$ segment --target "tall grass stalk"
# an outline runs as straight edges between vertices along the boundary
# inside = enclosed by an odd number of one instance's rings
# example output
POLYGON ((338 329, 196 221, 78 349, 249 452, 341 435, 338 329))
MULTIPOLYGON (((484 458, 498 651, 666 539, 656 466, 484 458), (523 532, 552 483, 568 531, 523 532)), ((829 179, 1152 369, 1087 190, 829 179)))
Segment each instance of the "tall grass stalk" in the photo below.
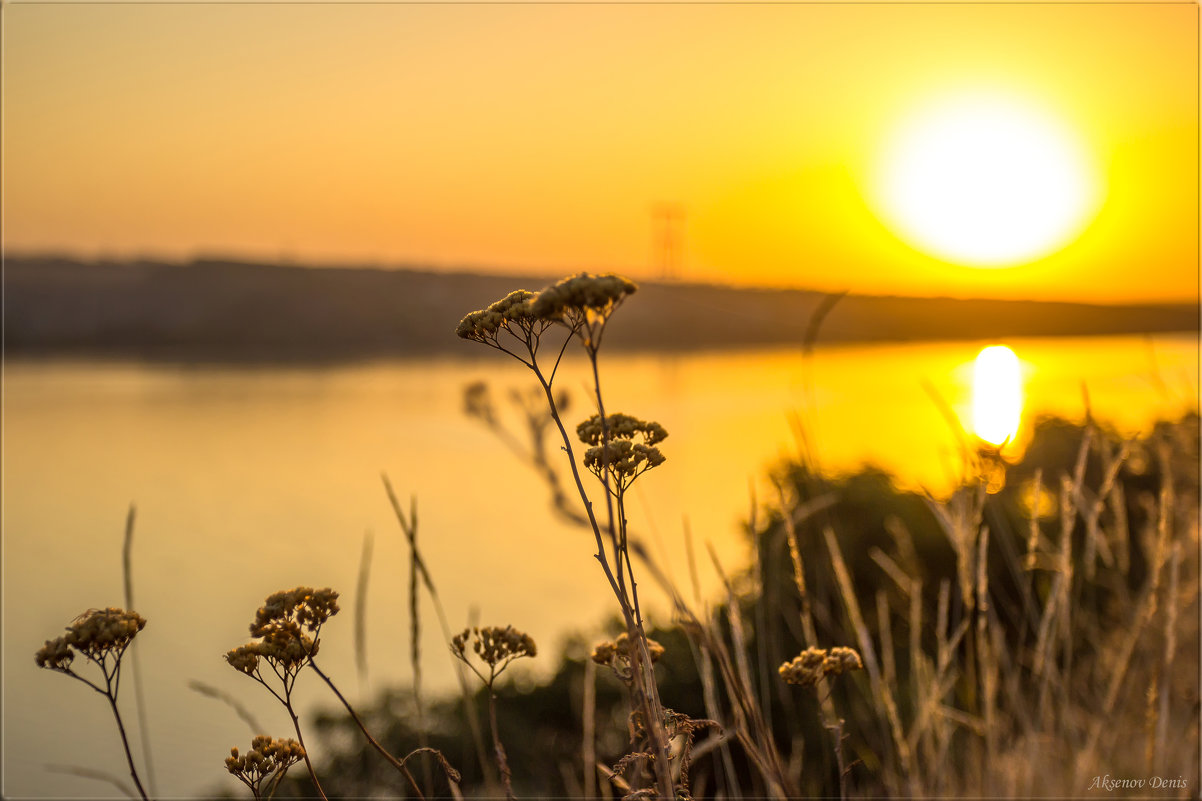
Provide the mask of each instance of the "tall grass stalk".
POLYGON ((366 623, 367 611, 367 594, 372 560, 373 544, 372 532, 366 531, 364 536, 357 576, 355 597, 353 634, 354 650, 357 674, 361 691, 367 683, 368 673, 366 623))
MULTIPOLYGON (((147 775, 147 782, 151 795, 157 794, 155 775, 144 690, 139 652, 132 652, 135 708, 142 747, 143 759, 147 775)), ((133 590, 132 552, 136 513, 136 506, 131 502, 127 514, 122 552, 122 568, 125 609, 134 609, 133 590)))
MULTIPOLYGON (((391 507, 406 538, 410 551, 409 600, 411 627, 417 611, 415 592, 415 580, 419 577, 429 596, 437 617, 444 641, 449 642, 454 637, 435 585, 417 546, 416 527, 416 498, 411 498, 411 514, 407 517, 401 506, 391 483, 386 473, 381 473, 382 482, 391 507)), ((482 729, 464 668, 460 661, 452 657, 451 662, 459 685, 461 702, 468 724, 477 759, 489 794, 495 796, 499 790, 492 764, 488 758, 482 729)), ((419 665, 415 665, 415 677, 419 675, 419 665)), ((418 640, 411 630, 411 636, 415 644, 418 640)), ((420 691, 415 688, 415 696, 420 698, 420 691)), ((419 729, 424 732, 424 727, 419 723, 419 729)), ((416 681, 415 687, 420 687, 420 681, 416 681)))

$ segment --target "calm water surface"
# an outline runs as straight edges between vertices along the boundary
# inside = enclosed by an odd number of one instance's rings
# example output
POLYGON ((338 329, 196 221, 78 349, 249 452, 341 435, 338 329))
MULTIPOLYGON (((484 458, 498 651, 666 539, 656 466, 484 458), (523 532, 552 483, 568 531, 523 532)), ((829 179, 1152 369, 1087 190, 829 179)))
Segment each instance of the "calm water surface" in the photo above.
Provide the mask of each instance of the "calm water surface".
MULTIPOLYGON (((344 592, 344 613, 323 628, 323 665, 352 699, 363 699, 384 685, 409 681, 406 549, 382 488, 380 472, 387 472, 402 498, 417 497, 420 543, 453 626, 512 624, 534 635, 542 654, 530 667, 549 670, 566 631, 595 628, 613 609, 590 552, 591 536, 554 518, 533 470, 521 464, 490 431, 461 412, 464 385, 487 379, 505 419, 520 433, 520 417, 505 395, 530 384, 528 372, 502 356, 483 352, 479 362, 401 361, 325 368, 148 366, 128 363, 11 363, 4 368, 3 575, 3 796, 8 797, 120 797, 106 784, 49 772, 51 763, 101 768, 127 779, 114 725, 101 698, 76 682, 35 668, 33 651, 86 608, 122 604, 121 547, 126 509, 134 501, 138 511, 133 559, 135 608, 150 621, 135 645, 143 672, 159 797, 190 797, 214 787, 240 788, 221 766, 231 744, 246 748, 252 734, 231 710, 186 688, 193 678, 221 688, 248 705, 276 737, 292 733, 286 714, 262 689, 224 664, 222 653, 245 641, 252 614, 269 592, 302 584, 334 587, 344 592), (375 539, 367 618, 369 673, 360 683, 352 655, 352 605, 362 541, 369 531, 375 539)), ((937 395, 967 423, 970 418, 971 362, 985 342, 825 348, 806 364, 796 349, 602 358, 607 408, 661 421, 671 435, 662 447, 669 461, 635 485, 631 522, 675 579, 688 588, 683 532, 686 522, 699 549, 708 541, 731 573, 748 561, 741 529, 753 497, 770 498, 766 470, 798 449, 795 416, 819 465, 842 472, 869 462, 894 472, 903 486, 943 493, 959 471, 956 438, 932 396, 937 395)), ((1082 419, 1087 395, 1093 414, 1132 434, 1197 407, 1198 351, 1195 337, 1007 341, 1022 361, 1026 412, 1019 444, 1036 411, 1082 419)), ((452 682, 446 646, 425 600, 423 658, 426 686, 445 690, 452 682)), ((586 417, 589 382, 581 362, 568 362, 558 385, 575 393, 569 422, 586 417)), ((301 680, 301 707, 334 701, 312 681, 301 680)), ((701 565, 702 593, 712 595, 718 583, 714 569, 701 565)), ((121 691, 128 722, 133 720, 133 683, 121 691)), ((644 588, 654 609, 665 609, 648 580, 644 588)))

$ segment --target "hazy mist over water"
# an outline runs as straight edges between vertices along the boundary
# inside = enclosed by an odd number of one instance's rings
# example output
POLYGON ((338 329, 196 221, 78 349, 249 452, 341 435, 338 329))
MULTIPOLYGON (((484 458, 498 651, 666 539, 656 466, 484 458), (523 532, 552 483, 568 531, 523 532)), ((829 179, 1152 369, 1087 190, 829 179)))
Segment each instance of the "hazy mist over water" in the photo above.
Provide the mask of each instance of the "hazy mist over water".
MULTIPOLYGON (((552 669, 562 636, 574 629, 593 629, 610 613, 611 597, 591 558, 591 536, 553 516, 539 478, 480 423, 462 414, 462 391, 470 382, 488 380, 502 418, 521 434, 519 413, 506 396, 533 383, 523 367, 490 353, 478 360, 397 360, 331 367, 200 367, 111 362, 11 361, 5 366, 4 511, 4 726, 9 736, 4 755, 5 796, 112 796, 103 783, 46 772, 47 762, 109 767, 124 764, 106 707, 85 688, 35 668, 33 651, 86 608, 122 604, 121 543, 127 505, 138 504, 133 556, 135 608, 150 621, 134 646, 141 659, 160 796, 180 797, 232 782, 220 765, 230 746, 248 739, 247 727, 226 707, 186 688, 192 678, 219 687, 245 703, 278 736, 290 730, 282 709, 221 659, 226 650, 247 641, 247 624, 268 593, 297 585, 332 586, 344 593, 344 613, 323 629, 322 662, 354 700, 408 679, 405 546, 380 482, 386 470, 402 499, 417 496, 420 545, 453 625, 512 623, 534 635, 542 651, 529 667, 537 674, 552 669), (367 618, 369 682, 358 685, 353 660, 351 611, 362 539, 369 530, 376 541, 367 618)), ((770 502, 769 468, 797 450, 789 413, 799 414, 819 467, 844 472, 869 462, 895 473, 901 486, 944 492, 958 473, 959 447, 924 381, 968 424, 972 360, 987 341, 819 348, 807 365, 797 347, 678 355, 601 355, 607 410, 637 414, 665 425, 667 463, 633 493, 631 528, 685 588, 684 519, 699 549, 710 543, 730 574, 747 565, 742 527, 751 494, 770 502)), ((1093 416, 1129 434, 1197 408, 1198 356, 1196 336, 1008 340, 1022 363, 1026 404, 1019 445, 1035 412, 1083 418, 1086 389, 1093 416)), ((428 690, 447 690, 452 683, 445 643, 424 598, 423 663, 428 690)), ((591 414, 584 361, 570 356, 556 385, 572 393, 569 424, 591 414)), ((315 681, 300 680, 301 708, 332 702, 315 681)), ((701 590, 712 598, 719 581, 702 558, 701 590)), ((653 615, 665 614, 664 596, 646 584, 653 615)), ((132 721, 132 683, 121 697, 132 721)))

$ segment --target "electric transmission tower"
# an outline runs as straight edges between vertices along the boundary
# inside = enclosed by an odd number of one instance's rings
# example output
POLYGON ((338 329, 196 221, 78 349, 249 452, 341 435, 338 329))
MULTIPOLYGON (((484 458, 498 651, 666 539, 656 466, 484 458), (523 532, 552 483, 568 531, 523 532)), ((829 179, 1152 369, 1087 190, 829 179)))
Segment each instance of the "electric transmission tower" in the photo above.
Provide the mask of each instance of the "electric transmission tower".
POLYGON ((663 280, 674 280, 680 277, 683 272, 683 230, 685 213, 682 205, 674 203, 658 203, 652 208, 654 249, 653 259, 657 277, 663 280))

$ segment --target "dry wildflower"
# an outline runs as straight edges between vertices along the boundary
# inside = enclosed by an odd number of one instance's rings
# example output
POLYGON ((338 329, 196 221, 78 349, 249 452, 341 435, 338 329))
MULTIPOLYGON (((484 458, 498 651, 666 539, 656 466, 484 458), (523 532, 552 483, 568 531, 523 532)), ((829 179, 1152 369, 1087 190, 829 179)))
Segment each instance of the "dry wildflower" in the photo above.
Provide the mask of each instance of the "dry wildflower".
MULTIPOLYGON (((631 673, 632 654, 637 650, 637 644, 632 642, 627 633, 623 632, 611 641, 603 641, 595 645, 591 657, 592 661, 600 665, 609 667, 614 670, 617 675, 625 681, 630 679, 631 673)), ((651 638, 647 638, 648 653, 653 664, 659 660, 665 652, 665 648, 659 643, 651 638)))
POLYGON ((257 672, 259 665, 259 643, 250 643, 231 650, 226 655, 227 662, 238 671, 253 676, 257 672))
POLYGON ((316 589, 301 586, 287 591, 277 592, 268 597, 264 605, 257 611, 255 622, 251 624, 250 633, 257 637, 266 636, 276 624, 293 622, 306 628, 311 632, 316 632, 323 623, 339 611, 337 601, 338 593, 330 588, 316 589))
POLYGON ((594 446, 603 444, 607 430, 609 440, 638 440, 647 445, 655 445, 667 438, 668 434, 661 424, 651 421, 643 421, 632 416, 620 413, 614 413, 606 416, 604 427, 599 415, 594 415, 577 425, 577 434, 583 443, 594 446))
POLYGON ((862 669, 862 663, 858 654, 853 648, 837 647, 830 650, 809 647, 791 661, 781 665, 778 673, 786 683, 802 686, 814 686, 822 677, 841 675, 844 671, 862 669))
POLYGON ((38 667, 43 667, 54 670, 64 671, 68 670, 75 654, 71 649, 66 636, 62 636, 55 639, 46 641, 43 647, 37 651, 35 658, 38 667))
POLYGON ((638 286, 631 281, 615 274, 597 275, 585 272, 564 279, 542 290, 530 303, 530 308, 534 316, 542 320, 557 321, 574 331, 579 331, 586 349, 595 354, 606 323, 625 297, 635 292, 638 286))
POLYGON ((247 785, 256 799, 262 798, 265 789, 270 794, 283 778, 287 769, 305 757, 305 749, 297 741, 290 739, 276 739, 263 735, 253 737, 251 750, 246 755, 240 755, 238 747, 231 748, 231 755, 224 760, 228 772, 247 785))
MULTIPOLYGON (((298 718, 292 706, 292 693, 300 671, 309 665, 329 682, 312 660, 319 650, 318 634, 322 625, 339 611, 337 601, 338 593, 330 588, 317 589, 302 586, 289 590, 273 593, 257 611, 255 619, 250 625, 250 633, 259 639, 233 649, 225 654, 226 661, 235 669, 263 685, 288 711, 297 734, 299 751, 288 751, 304 759, 312 782, 322 798, 326 797, 305 751, 298 718), (278 692, 264 677, 260 667, 265 661, 280 683, 278 692)), ((252 748, 246 759, 262 759, 263 752, 252 748)))
POLYGON ((453 637, 451 644, 452 653, 469 667, 481 680, 488 690, 489 717, 495 757, 507 799, 513 800, 511 775, 505 750, 500 738, 497 726, 496 697, 493 688, 496 679, 511 662, 521 657, 534 657, 537 653, 536 644, 530 636, 508 625, 503 628, 491 627, 465 629, 453 637), (490 667, 487 677, 471 663, 467 654, 467 645, 470 639, 472 643, 472 649, 481 660, 490 667))
POLYGON ((132 778, 140 796, 145 801, 147 796, 136 770, 117 702, 120 684, 120 675, 122 657, 136 635, 146 624, 146 620, 135 612, 111 607, 103 609, 92 609, 78 616, 67 628, 66 634, 47 642, 34 654, 37 666, 63 673, 84 683, 108 699, 120 734, 132 778), (103 678, 103 686, 75 672, 71 667, 76 651, 100 667, 103 678))
POLYGON ((826 675, 840 675, 846 671, 863 669, 863 665, 859 654, 853 649, 845 647, 833 647, 823 662, 822 668, 826 675))
POLYGON ((616 274, 597 275, 583 272, 574 276, 565 278, 542 290, 530 303, 532 314, 541 319, 552 319, 575 313, 590 314, 597 317, 607 317, 621 303, 624 298, 637 290, 637 284, 616 274))
MULTIPOLYGON (((466 652, 469 639, 472 643, 472 649, 483 662, 488 665, 494 679, 510 662, 523 657, 533 657, 537 655, 537 645, 530 636, 507 625, 503 627, 479 627, 467 629, 452 638, 452 650, 454 655, 470 665, 466 652)), ((486 684, 492 685, 490 681, 485 680, 486 684)))
POLYGON ((456 329, 456 334, 461 338, 481 343, 513 355, 528 365, 533 363, 507 349, 501 338, 502 333, 507 333, 523 345, 532 358, 537 350, 541 334, 558 320, 550 317, 539 317, 533 313, 531 303, 536 294, 527 290, 516 290, 482 310, 473 311, 463 317, 456 329))
POLYGON ((667 438, 667 431, 658 422, 641 420, 625 414, 617 413, 606 416, 604 423, 599 415, 594 415, 577 425, 577 434, 584 443, 592 446, 584 454, 584 465, 603 482, 603 474, 607 474, 616 494, 623 492, 643 473, 663 463, 666 459, 655 445, 667 438))
POLYGON ((260 660, 265 660, 280 676, 293 678, 319 651, 319 641, 316 635, 327 620, 339 611, 337 601, 338 593, 330 588, 316 589, 304 586, 272 594, 258 610, 254 621, 250 626, 250 633, 260 640, 233 649, 225 655, 227 662, 238 671, 257 678, 260 660))
POLYGON ((69 673, 74 654, 76 650, 94 663, 103 664, 107 658, 113 657, 118 661, 135 636, 146 624, 146 620, 136 613, 112 607, 103 610, 93 609, 78 616, 67 629, 67 634, 46 642, 37 652, 35 658, 38 666, 69 673))

